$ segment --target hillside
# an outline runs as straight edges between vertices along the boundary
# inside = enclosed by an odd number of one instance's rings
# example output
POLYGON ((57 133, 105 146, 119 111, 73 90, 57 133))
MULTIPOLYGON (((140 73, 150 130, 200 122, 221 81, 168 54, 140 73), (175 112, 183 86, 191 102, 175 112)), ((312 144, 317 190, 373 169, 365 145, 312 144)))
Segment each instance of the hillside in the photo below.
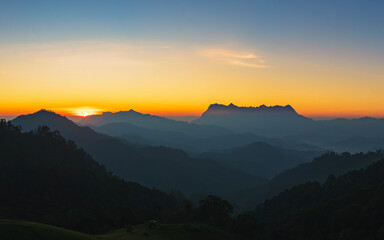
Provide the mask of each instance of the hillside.
POLYGON ((142 222, 153 217, 164 219, 179 210, 181 204, 175 198, 168 194, 155 189, 148 189, 136 183, 126 182, 108 173, 105 168, 96 162, 82 149, 77 148, 74 142, 65 140, 58 132, 52 132, 46 127, 41 127, 33 133, 23 133, 11 124, 0 121, 0 218, 24 219, 46 223, 86 232, 101 232, 121 225, 127 222, 142 222), (159 213, 158 208, 163 209, 159 213))
POLYGON ((233 191, 237 189, 244 189, 257 186, 266 182, 265 179, 247 174, 238 170, 234 170, 224 166, 211 159, 192 158, 184 152, 180 150, 164 147, 136 146, 125 141, 113 137, 98 133, 88 127, 81 127, 64 117, 49 111, 40 111, 33 114, 19 116, 11 122, 16 125, 21 125, 23 129, 27 131, 35 129, 40 125, 48 125, 51 129, 58 130, 65 137, 74 141, 81 147, 91 154, 96 161, 106 166, 108 170, 123 178, 128 181, 137 182, 146 186, 168 191, 174 189, 178 189, 187 194, 200 192, 221 194, 233 191))
POLYGON ((258 206, 253 213, 259 221, 262 221, 268 224, 265 232, 260 234, 259 239, 306 239, 310 240, 319 239, 383 239, 384 235, 384 212, 382 208, 382 203, 384 200, 384 159, 371 165, 364 169, 352 171, 338 177, 331 175, 323 185, 316 182, 309 182, 305 184, 299 185, 281 193, 275 197, 258 206))
POLYGON ((238 169, 251 174, 268 178, 272 178, 276 174, 281 172, 287 169, 295 167, 299 164, 312 161, 314 157, 318 156, 323 152, 319 151, 302 151, 286 149, 268 144, 263 142, 256 142, 245 146, 244 146, 219 152, 209 152, 201 154, 203 157, 215 159, 226 166, 236 169, 238 169))
POLYGON ((311 162, 302 164, 296 167, 286 170, 272 178, 266 185, 243 191, 238 191, 227 196, 232 202, 246 208, 254 207, 269 198, 279 193, 296 185, 305 183, 309 181, 316 181, 323 183, 329 175, 333 175, 338 176, 352 170, 363 168, 383 158, 384 158, 384 152, 380 151, 375 152, 361 153, 351 154, 347 153, 339 154, 332 152, 324 154, 316 158, 311 162))
POLYGON ((101 239, 94 236, 66 229, 44 224, 32 222, 13 220, 0 219, 0 239, 9 240, 94 240, 101 239))
POLYGON ((210 226, 205 224, 196 224, 187 223, 185 224, 160 224, 156 227, 151 229, 144 225, 135 226, 130 233, 127 233, 125 229, 120 229, 101 236, 103 238, 112 240, 116 239, 123 240, 186 240, 232 240, 237 239, 231 235, 226 232, 210 226))
POLYGON ((127 232, 126 229, 118 229, 102 235, 90 235, 69 230, 39 223, 3 219, 5 220, 0 220, 0 239, 13 240, 232 240, 236 238, 222 231, 206 225, 200 224, 160 224, 155 228, 148 228, 147 225, 138 225, 132 227, 131 232, 127 232))

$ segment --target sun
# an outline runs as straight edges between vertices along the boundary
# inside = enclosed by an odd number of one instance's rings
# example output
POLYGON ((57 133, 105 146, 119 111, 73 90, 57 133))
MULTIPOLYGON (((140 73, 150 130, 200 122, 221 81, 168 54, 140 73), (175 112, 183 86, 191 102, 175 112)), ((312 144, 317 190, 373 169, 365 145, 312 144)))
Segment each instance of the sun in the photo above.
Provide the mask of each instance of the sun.
POLYGON ((85 118, 89 116, 101 113, 103 111, 100 109, 98 109, 90 107, 81 107, 79 108, 73 108, 69 110, 69 111, 72 116, 76 116, 85 118))

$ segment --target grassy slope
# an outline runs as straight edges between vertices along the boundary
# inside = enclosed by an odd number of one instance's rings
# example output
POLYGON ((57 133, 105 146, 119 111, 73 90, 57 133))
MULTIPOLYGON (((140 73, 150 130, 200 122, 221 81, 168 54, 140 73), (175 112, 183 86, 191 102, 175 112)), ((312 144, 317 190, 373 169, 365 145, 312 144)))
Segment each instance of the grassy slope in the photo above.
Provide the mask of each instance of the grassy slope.
POLYGON ((201 224, 162 224, 153 229, 148 229, 146 225, 141 225, 134 227, 131 233, 128 233, 123 229, 116 230, 102 236, 108 239, 131 240, 142 240, 146 239, 151 240, 233 240, 234 238, 226 233, 218 230, 209 226, 201 224))
POLYGON ((15 240, 145 240, 225 240, 233 240, 234 238, 226 233, 206 225, 198 224, 162 224, 153 229, 149 229, 146 225, 141 225, 133 227, 132 232, 127 233, 125 229, 121 229, 115 230, 103 235, 95 236, 89 235, 44 224, 14 220, 0 220, 0 239, 15 240))
POLYGON ((15 220, 0 220, 0 239, 13 240, 76 240, 94 240, 98 238, 85 234, 52 226, 38 223, 21 221, 15 220))

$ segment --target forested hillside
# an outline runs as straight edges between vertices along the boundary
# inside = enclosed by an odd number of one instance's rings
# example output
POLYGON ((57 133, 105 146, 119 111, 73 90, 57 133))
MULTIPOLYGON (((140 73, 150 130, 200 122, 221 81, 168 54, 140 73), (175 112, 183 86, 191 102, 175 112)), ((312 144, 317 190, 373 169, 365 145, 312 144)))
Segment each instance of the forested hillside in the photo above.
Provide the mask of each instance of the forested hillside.
POLYGON ((312 161, 308 163, 304 163, 296 167, 284 171, 273 178, 265 185, 248 190, 235 192, 227 196, 228 199, 245 209, 249 209, 254 207, 258 204, 262 203, 267 199, 279 193, 296 185, 303 184, 309 181, 317 181, 322 183, 327 179, 329 175, 333 175, 338 176, 352 170, 363 168, 384 158, 384 152, 380 150, 375 152, 359 153, 354 154, 344 153, 339 154, 334 152, 328 152, 316 158, 312 161))
POLYGON ((102 232, 108 229, 115 228, 126 223, 139 223, 154 218, 167 220, 165 219, 178 210, 181 205, 172 196, 155 189, 150 190, 136 183, 127 182, 107 172, 104 166, 99 165, 82 149, 78 148, 73 141, 67 141, 56 131, 51 131, 46 127, 39 127, 35 132, 22 133, 20 129, 2 120, 0 126, 0 218, 10 218, 37 221, 86 232, 102 232))
POLYGON ((338 239, 358 240, 361 239, 384 239, 384 212, 382 206, 384 199, 384 159, 371 165, 364 169, 352 171, 339 177, 330 175, 324 184, 316 182, 310 182, 296 186, 289 190, 281 193, 275 197, 258 206, 253 213, 257 220, 266 224, 264 229, 257 234, 257 239, 280 239, 293 240, 304 239, 309 240, 338 239))
POLYGON ((130 143, 130 142, 96 132, 88 127, 80 127, 65 117, 50 111, 42 110, 33 114, 23 115, 18 117, 12 121, 13 124, 19 125, 26 131, 34 130, 40 125, 45 125, 54 130, 58 130, 66 138, 75 141, 79 146, 84 148, 99 163, 105 165, 108 170, 128 181, 137 182, 148 187, 154 187, 166 191, 177 189, 188 195, 192 193, 227 193, 239 189, 246 189, 264 184, 267 181, 263 178, 244 173, 244 172, 226 167, 219 163, 211 159, 193 158, 188 155, 182 150, 165 147, 139 146, 130 143))

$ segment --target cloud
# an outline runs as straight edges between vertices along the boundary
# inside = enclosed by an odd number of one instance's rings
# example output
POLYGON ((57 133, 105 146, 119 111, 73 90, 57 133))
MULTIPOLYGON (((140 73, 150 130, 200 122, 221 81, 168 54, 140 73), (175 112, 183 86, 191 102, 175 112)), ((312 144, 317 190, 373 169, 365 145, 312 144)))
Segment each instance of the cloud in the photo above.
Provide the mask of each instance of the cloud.
POLYGON ((225 64, 244 67, 253 68, 268 68, 271 66, 266 65, 265 62, 262 57, 253 53, 244 51, 238 51, 216 48, 211 48, 207 49, 203 49, 198 51, 199 55, 212 59, 219 61, 225 64))

